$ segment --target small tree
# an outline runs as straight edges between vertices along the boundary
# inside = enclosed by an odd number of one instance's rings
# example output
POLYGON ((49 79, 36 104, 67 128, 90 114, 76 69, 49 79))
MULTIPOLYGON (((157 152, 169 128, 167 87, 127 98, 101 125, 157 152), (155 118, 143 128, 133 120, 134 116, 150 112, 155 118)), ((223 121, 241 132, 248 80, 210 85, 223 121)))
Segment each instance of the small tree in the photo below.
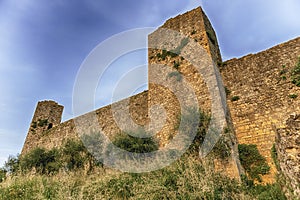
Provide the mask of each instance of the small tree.
POLYGON ((147 153, 158 150, 158 148, 159 146, 157 141, 152 137, 144 138, 134 137, 126 133, 124 134, 119 135, 114 139, 113 144, 124 150, 135 153, 147 153))
POLYGON ((20 165, 23 171, 30 171, 34 169, 38 172, 36 173, 45 174, 51 174, 59 171, 61 164, 60 157, 60 153, 58 149, 54 148, 49 151, 48 151, 43 148, 39 148, 39 147, 34 149, 24 156, 20 158, 20 165))
POLYGON ((5 163, 4 168, 5 171, 11 174, 14 174, 18 172, 20 168, 20 166, 19 155, 15 156, 11 156, 11 154, 8 159, 5 163))
POLYGON ((69 140, 68 140, 64 146, 62 150, 64 161, 68 170, 72 170, 76 169, 81 168, 84 166, 85 161, 87 161, 88 157, 88 153, 86 148, 81 141, 69 140))

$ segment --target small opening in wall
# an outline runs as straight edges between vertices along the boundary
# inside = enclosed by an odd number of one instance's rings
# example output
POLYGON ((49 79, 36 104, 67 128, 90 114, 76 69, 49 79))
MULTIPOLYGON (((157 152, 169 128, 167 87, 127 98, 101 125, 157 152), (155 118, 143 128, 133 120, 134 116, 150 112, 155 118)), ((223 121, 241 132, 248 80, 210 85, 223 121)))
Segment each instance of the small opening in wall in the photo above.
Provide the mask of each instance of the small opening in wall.
POLYGON ((51 122, 48 126, 47 130, 48 128, 48 130, 52 128, 53 126, 53 124, 51 122))

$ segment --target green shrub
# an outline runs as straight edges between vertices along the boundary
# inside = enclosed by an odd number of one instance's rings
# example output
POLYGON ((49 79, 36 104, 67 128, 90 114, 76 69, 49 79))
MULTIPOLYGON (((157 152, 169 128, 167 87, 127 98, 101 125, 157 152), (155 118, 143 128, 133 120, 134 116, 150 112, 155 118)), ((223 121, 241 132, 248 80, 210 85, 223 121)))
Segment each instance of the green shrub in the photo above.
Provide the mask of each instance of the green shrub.
POLYGON ((227 98, 231 93, 231 91, 226 87, 224 87, 225 93, 227 98))
POLYGON ((8 160, 5 162, 4 166, 4 170, 11 174, 14 174, 18 172, 20 168, 19 162, 20 164, 19 155, 16 156, 9 156, 8 160))
POLYGON ((158 150, 159 146, 158 142, 152 137, 146 138, 134 137, 128 134, 124 133, 115 137, 113 141, 113 144, 124 150, 135 153, 145 153, 152 152, 158 150))
POLYGON ((26 171, 30 171, 34 169, 38 172, 36 173, 45 174, 52 174, 58 172, 61 167, 60 157, 61 157, 59 150, 55 148, 49 151, 48 151, 43 148, 41 148, 37 147, 39 148, 34 149, 20 159, 20 165, 22 169, 26 171))
POLYGON ((280 167, 278 161, 278 157, 276 147, 274 143, 271 150, 271 155, 274 163, 278 171, 279 169, 280 171, 280 167))
POLYGON ((43 120, 39 119, 37 125, 41 127, 48 125, 48 119, 41 119, 43 120))
POLYGON ((29 171, 35 168, 38 173, 45 173, 45 166, 47 163, 45 156, 46 150, 43 148, 37 148, 35 149, 34 149, 20 159, 20 163, 22 170, 26 170, 29 171))
POLYGON ((125 177, 115 178, 111 179, 107 184, 106 186, 107 188, 111 188, 108 195, 114 199, 129 199, 129 198, 134 196, 134 194, 132 192, 133 188, 133 184, 135 181, 132 177, 124 176, 125 177))
POLYGON ((300 56, 298 59, 298 62, 294 68, 291 73, 291 82, 297 86, 300 87, 300 56))
POLYGON ((156 57, 162 60, 166 60, 166 59, 168 56, 172 58, 174 58, 178 56, 181 52, 184 47, 188 44, 189 40, 189 38, 183 38, 181 41, 180 45, 176 48, 170 51, 168 51, 164 49, 163 48, 162 53, 158 53, 157 52, 156 57))
POLYGON ((213 32, 208 30, 207 32, 206 32, 209 39, 212 43, 214 45, 216 45, 216 40, 214 36, 213 32))
POLYGON ((270 168, 267 163, 266 160, 259 152, 256 145, 250 144, 239 144, 238 146, 238 150, 241 163, 250 179, 261 181, 261 175, 264 175, 270 172, 270 168))
POLYGON ((213 149, 213 152, 215 156, 219 158, 224 159, 228 158, 231 154, 230 148, 227 143, 225 139, 225 137, 223 134, 219 139, 217 143, 215 145, 213 149))
POLYGON ((240 100, 240 97, 238 96, 233 96, 231 99, 232 103, 233 102, 240 100))
POLYGON ((180 130, 179 131, 183 133, 184 138, 182 138, 183 140, 187 139, 188 141, 192 140, 193 141, 191 144, 187 153, 189 154, 193 154, 198 155, 200 146, 203 142, 205 137, 207 128, 210 121, 210 116, 202 111, 195 108, 187 108, 183 111, 182 115, 179 115, 178 120, 178 127, 175 128, 180 130))
POLYGON ((175 61, 173 62, 173 66, 177 71, 179 69, 180 63, 175 61))
POLYGON ((180 55, 181 52, 184 47, 188 44, 189 40, 189 38, 183 38, 181 41, 180 45, 178 47, 171 51, 172 52, 176 54, 176 55, 180 55))
POLYGON ((162 50, 161 59, 164 60, 165 60, 168 55, 168 50, 167 52, 164 48, 164 50, 162 50))
POLYGON ((295 99, 299 96, 296 94, 291 94, 290 93, 289 98, 294 99, 295 99))
POLYGON ((85 147, 81 141, 70 140, 69 138, 65 144, 62 149, 62 151, 64 159, 63 159, 67 169, 70 170, 72 170, 82 168, 84 167, 85 162, 89 160, 91 156, 90 155, 87 151, 86 147, 85 147))
POLYGON ((257 195, 257 199, 260 200, 285 200, 287 199, 284 194, 281 187, 280 187, 278 183, 274 183, 274 184, 261 185, 257 185, 255 188, 253 193, 257 195))
POLYGON ((4 181, 6 177, 6 173, 7 173, 5 169, 4 168, 0 168, 0 183, 4 181))
POLYGON ((8 160, 5 164, 5 170, 12 174, 15 174, 19 171, 25 173, 29 172, 33 170, 40 174, 52 175, 57 173, 60 169, 69 170, 69 171, 83 167, 85 163, 89 164, 90 169, 95 165, 101 166, 94 159, 94 157, 88 152, 86 148, 81 141, 72 140, 68 140, 63 147, 59 149, 55 148, 48 150, 38 147, 32 150, 26 154, 21 157, 14 157, 10 156, 8 160))
POLYGON ((282 69, 279 74, 280 75, 281 75, 285 74, 289 71, 287 70, 285 65, 282 65, 282 69))
POLYGON ((45 169, 46 174, 53 174, 57 173, 62 166, 61 159, 62 156, 60 151, 59 150, 59 149, 54 148, 49 151, 46 152, 45 155, 46 162, 45 169))
POLYGON ((32 127, 33 128, 37 128, 37 122, 32 122, 31 128, 32 127))

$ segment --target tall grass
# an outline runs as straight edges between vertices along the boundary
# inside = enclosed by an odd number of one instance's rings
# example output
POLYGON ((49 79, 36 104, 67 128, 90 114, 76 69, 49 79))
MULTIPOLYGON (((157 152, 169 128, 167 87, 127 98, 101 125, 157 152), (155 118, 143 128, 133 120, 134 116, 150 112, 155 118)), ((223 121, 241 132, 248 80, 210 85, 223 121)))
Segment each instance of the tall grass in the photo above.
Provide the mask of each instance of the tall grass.
POLYGON ((97 168, 91 174, 87 175, 83 173, 60 173, 54 176, 30 175, 17 176, 9 178, 6 182, 0 185, 0 199, 253 199, 241 190, 239 185, 235 181, 217 174, 205 172, 197 157, 185 155, 178 161, 166 168, 152 172, 139 174, 123 173, 103 168, 97 168))

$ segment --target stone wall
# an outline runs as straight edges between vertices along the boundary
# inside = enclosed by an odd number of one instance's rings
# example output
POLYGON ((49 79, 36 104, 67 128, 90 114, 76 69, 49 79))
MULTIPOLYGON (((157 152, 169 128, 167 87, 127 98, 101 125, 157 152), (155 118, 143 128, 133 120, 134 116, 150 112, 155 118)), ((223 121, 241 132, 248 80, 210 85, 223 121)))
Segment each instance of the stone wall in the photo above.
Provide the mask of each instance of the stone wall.
POLYGON ((276 170, 272 162, 270 151, 272 146, 275 142, 275 135, 274 126, 279 128, 284 126, 283 121, 292 113, 300 110, 300 97, 294 99, 289 97, 292 94, 300 95, 300 88, 291 83, 290 74, 298 61, 300 54, 300 38, 298 38, 253 55, 251 54, 239 59, 232 59, 222 64, 221 71, 224 83, 229 91, 231 92, 228 98, 228 102, 237 138, 239 143, 252 144, 256 144, 262 155, 265 156, 268 162, 272 167, 270 175, 265 176, 264 181, 269 182, 274 181, 274 174, 276 170), (232 101, 233 96, 239 97, 239 101, 232 101))
MULTIPOLYGON (((114 111, 123 110, 129 111, 123 115, 130 116, 134 123, 144 125, 147 123, 148 113, 148 92, 146 91, 129 98, 104 107, 60 124, 55 124, 51 129, 42 131, 35 135, 30 129, 21 153, 24 154, 30 150, 37 147, 43 147, 47 149, 50 149, 54 147, 59 147, 68 139, 79 139, 80 135, 100 132, 105 133, 108 137, 112 137, 122 131, 117 123, 129 124, 127 121, 121 121, 114 116, 114 111)), ((44 112, 51 108, 49 105, 58 105, 54 102, 42 102, 38 104, 33 120, 34 121, 39 118, 48 119, 51 123, 53 116, 53 112, 44 112)), ((61 112, 56 112, 55 115, 59 120, 61 119, 62 109, 61 112)), ((123 116, 122 119, 123 120, 127 117, 123 116)), ((61 109, 63 107, 57 106, 61 109)))
POLYGON ((276 148, 278 156, 278 160, 280 169, 286 179, 285 188, 287 195, 290 199, 297 199, 300 195, 300 115, 295 114, 290 116, 290 117, 286 122, 286 128, 277 129, 276 140, 276 148))
MULTIPOLYGON (((62 145, 68 139, 73 138, 77 138, 83 134, 95 133, 100 131, 111 138, 122 131, 131 131, 141 127, 152 133, 159 139, 161 147, 164 147, 174 135, 178 133, 179 118, 184 109, 190 107, 199 107, 208 114, 211 114, 216 121, 214 125, 225 126, 230 125, 230 118, 226 103, 226 99, 224 91, 223 83, 216 64, 222 62, 216 35, 207 17, 200 7, 187 13, 178 16, 169 20, 155 32, 149 35, 149 91, 137 95, 68 121, 61 124, 55 123, 53 127, 48 130, 44 130, 35 135, 29 132, 23 149, 22 154, 35 147, 45 147, 48 149, 62 145), (178 55, 174 54, 176 50, 178 55)), ((227 135, 230 141, 230 145, 233 144, 232 155, 226 162, 215 161, 217 171, 223 171, 232 177, 239 177, 240 173, 235 139, 229 135, 227 135)), ((37 108, 37 116, 44 118, 51 118, 52 114, 42 109, 37 108)), ((207 137, 206 144, 214 143, 218 137, 207 137)), ((54 116, 60 120, 61 113, 54 116)), ((212 150, 208 147, 205 153, 209 153, 212 150)))

